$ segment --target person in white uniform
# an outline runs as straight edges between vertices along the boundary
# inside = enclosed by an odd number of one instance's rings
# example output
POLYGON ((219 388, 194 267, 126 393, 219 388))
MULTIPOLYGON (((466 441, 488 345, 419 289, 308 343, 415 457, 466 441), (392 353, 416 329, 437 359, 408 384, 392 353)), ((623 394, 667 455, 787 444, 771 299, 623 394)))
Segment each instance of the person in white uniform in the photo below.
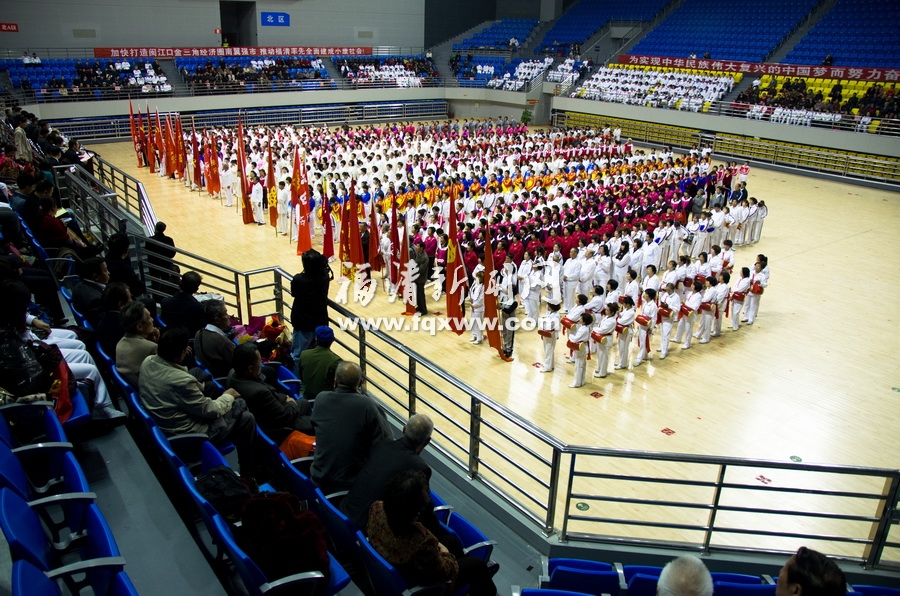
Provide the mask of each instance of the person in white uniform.
POLYGON ((679 344, 684 337, 683 349, 690 349, 693 336, 693 328, 698 316, 697 314, 703 299, 703 284, 698 281, 694 281, 692 287, 692 292, 686 295, 679 313, 679 320, 674 341, 679 344))
POLYGON ((609 353, 613 343, 613 334, 615 331, 618 312, 618 303, 606 304, 603 316, 600 320, 599 324, 593 329, 591 336, 596 346, 596 355, 597 361, 596 368, 593 373, 593 377, 604 378, 608 375, 609 353))
POLYGON ((660 360, 665 359, 668 354, 669 348, 669 342, 674 322, 680 311, 682 301, 679 293, 673 283, 668 283, 665 288, 665 292, 660 297, 659 317, 660 323, 660 360))
POLYGON ((740 271, 741 278, 737 281, 731 296, 731 326, 733 331, 739 330, 741 312, 748 296, 751 285, 751 273, 749 267, 742 267, 740 271))
POLYGON ((573 383, 568 386, 571 388, 578 388, 585 384, 586 367, 587 349, 587 345, 590 334, 590 329, 594 319, 590 313, 583 313, 579 321, 570 332, 568 345, 573 351, 572 356, 574 359, 575 366, 573 383))
POLYGON ((577 258, 577 249, 572 248, 570 252, 570 258, 563 264, 563 280, 564 308, 567 313, 574 307, 580 279, 581 263, 577 258))
POLYGON ((483 271, 478 271, 475 275, 469 294, 470 303, 472 307, 471 320, 472 339, 470 341, 476 345, 483 343, 484 335, 483 325, 484 321, 484 276, 483 271))
POLYGON ((614 369, 627 369, 629 364, 629 357, 630 343, 632 336, 632 326, 635 320, 636 314, 635 304, 633 300, 630 296, 626 295, 623 299, 623 309, 619 314, 617 319, 616 330, 618 334, 618 361, 614 369))
POLYGON ((638 354, 633 364, 634 368, 638 366, 645 360, 649 360, 650 340, 657 321, 658 308, 656 303, 657 293, 653 288, 648 288, 644 291, 640 315, 635 319, 638 326, 638 354))
POLYGON ((553 371, 555 367, 555 348, 559 337, 560 319, 559 311, 561 306, 558 301, 547 301, 547 312, 540 320, 538 324, 538 332, 541 338, 543 346, 544 357, 540 373, 546 373, 553 371))

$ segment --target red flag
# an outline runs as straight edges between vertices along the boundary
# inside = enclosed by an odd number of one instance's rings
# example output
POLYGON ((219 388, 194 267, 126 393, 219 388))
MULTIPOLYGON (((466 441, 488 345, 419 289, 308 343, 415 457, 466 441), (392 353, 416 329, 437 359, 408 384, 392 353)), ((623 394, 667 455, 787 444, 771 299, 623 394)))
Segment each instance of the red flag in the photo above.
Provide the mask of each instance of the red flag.
POLYGON ((186 163, 187 163, 185 151, 185 143, 181 119, 180 115, 177 115, 174 120, 175 125, 174 132, 174 144, 176 161, 175 166, 176 169, 175 174, 178 179, 185 179, 186 163))
POLYGON ((353 264, 352 268, 355 272, 358 265, 364 263, 359 224, 359 202, 356 196, 355 187, 355 180, 351 180, 348 214, 349 222, 349 252, 350 260, 353 264))
POLYGON ((327 182, 323 180, 323 202, 321 206, 321 216, 323 228, 323 248, 322 255, 329 259, 334 257, 334 243, 331 210, 328 194, 327 182))
POLYGON ((489 345, 497 350, 501 357, 505 357, 502 350, 502 342, 497 325, 499 321, 499 315, 497 301, 497 288, 498 282, 495 278, 493 258, 493 250, 490 235, 490 227, 485 225, 486 242, 484 248, 484 310, 485 332, 487 336, 489 345))
POLYGON ((448 239, 445 278, 446 308, 447 316, 450 321, 450 328, 458 335, 462 335, 464 331, 463 320, 463 302, 465 294, 464 290, 467 280, 458 240, 457 217, 456 209, 457 187, 452 184, 450 194, 450 211, 448 239))
POLYGON ((203 170, 202 174, 208 194, 213 194, 212 190, 213 184, 211 168, 212 160, 212 150, 206 129, 204 129, 200 141, 202 145, 203 165, 203 170))
POLYGON ((390 280, 395 289, 400 281, 400 272, 403 266, 404 262, 401 258, 400 251, 401 246, 398 232, 400 225, 398 220, 398 216, 396 198, 392 191, 390 196, 391 206, 390 243, 391 251, 391 256, 389 264, 388 262, 390 280))
POLYGON ((238 123, 238 137, 236 140, 238 147, 238 171, 240 183, 241 194, 242 220, 244 224, 250 224, 255 223, 255 220, 248 190, 245 170, 246 166, 243 131, 241 120, 239 116, 238 123))
POLYGON ((177 160, 175 153, 174 133, 170 116, 171 115, 167 114, 165 124, 165 145, 166 149, 165 154, 166 172, 166 176, 174 178, 177 167, 177 160))
POLYGON ((140 138, 138 134, 134 116, 132 103, 129 99, 129 110, 130 128, 132 143, 135 151, 138 167, 143 167, 143 162, 141 152, 140 138))
POLYGON ((138 153, 139 167, 144 167, 147 161, 145 153, 146 149, 146 138, 144 134, 143 121, 141 112, 138 109, 136 135, 138 145, 136 145, 136 150, 138 153))
POLYGON ((370 198, 370 209, 369 226, 370 230, 368 246, 368 252, 370 268, 369 269, 369 276, 372 277, 375 271, 380 271, 383 266, 383 260, 380 251, 379 233, 376 210, 376 201, 374 195, 370 198))
POLYGON ((197 137, 193 119, 192 119, 191 142, 191 149, 193 160, 193 183, 198 189, 203 187, 201 175, 201 164, 199 148, 199 143, 197 137))
POLYGON ((147 105, 147 125, 146 134, 143 138, 143 141, 146 153, 146 161, 151 173, 152 174, 156 172, 156 147, 155 136, 153 132, 153 125, 149 109, 149 105, 147 105))
POLYGON ((159 160, 158 162, 160 170, 164 169, 166 164, 166 148, 165 137, 163 133, 163 129, 161 123, 158 108, 156 109, 156 132, 155 139, 156 147, 158 152, 159 160))
POLYGON ((204 131, 204 136, 206 140, 206 145, 209 149, 208 172, 206 183, 208 193, 213 196, 218 195, 221 190, 220 174, 219 169, 218 146, 216 138, 214 134, 208 137, 204 131))
POLYGON ((305 164, 305 160, 301 158, 299 146, 295 146, 295 151, 292 182, 292 205, 297 211, 298 235, 297 254, 300 255, 312 248, 309 227, 309 202, 310 196, 308 180, 305 164))
POLYGON ((272 144, 275 139, 270 139, 268 144, 267 151, 268 162, 266 176, 266 181, 269 217, 270 223, 273 227, 277 227, 278 218, 277 205, 277 185, 275 177, 274 165, 272 151, 272 144))

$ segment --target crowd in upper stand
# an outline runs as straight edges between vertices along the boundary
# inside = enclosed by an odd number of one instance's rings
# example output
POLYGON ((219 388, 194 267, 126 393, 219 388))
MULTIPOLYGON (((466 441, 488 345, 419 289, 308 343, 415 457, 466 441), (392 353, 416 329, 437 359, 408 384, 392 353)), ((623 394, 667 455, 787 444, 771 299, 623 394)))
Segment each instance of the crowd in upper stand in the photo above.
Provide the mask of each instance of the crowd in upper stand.
MULTIPOLYGON (((897 118, 898 106, 896 85, 867 84, 863 90, 847 89, 848 82, 837 81, 828 89, 823 87, 816 79, 797 78, 786 80, 779 86, 779 81, 774 78, 766 85, 754 85, 738 95, 734 102, 767 107, 797 110, 822 115, 836 115, 857 114, 863 117, 897 118)), ((760 114, 763 110, 756 110, 754 114, 760 114)))
POLYGON ((591 77, 570 94, 575 97, 636 105, 700 111, 704 103, 720 99, 733 88, 734 82, 733 75, 695 74, 685 74, 670 70, 623 70, 619 68, 598 67, 591 77))
POLYGON ((172 88, 156 60, 141 60, 133 62, 126 59, 117 60, 107 59, 80 60, 74 59, 52 59, 42 60, 37 56, 20 66, 9 60, 5 60, 5 66, 9 72, 12 85, 27 91, 42 93, 49 91, 54 98, 69 96, 75 98, 124 89, 137 89, 145 93, 171 93, 172 88))
POLYGON ((431 83, 439 78, 439 73, 430 55, 424 55, 380 57, 376 56, 334 57, 333 62, 340 70, 342 76, 358 86, 383 86, 416 87, 431 83))
POLYGON ((197 60, 190 58, 176 58, 176 64, 185 82, 210 87, 239 85, 243 83, 261 83, 321 79, 326 77, 322 60, 313 56, 279 56, 275 57, 246 58, 242 57, 222 57, 217 59, 197 60))

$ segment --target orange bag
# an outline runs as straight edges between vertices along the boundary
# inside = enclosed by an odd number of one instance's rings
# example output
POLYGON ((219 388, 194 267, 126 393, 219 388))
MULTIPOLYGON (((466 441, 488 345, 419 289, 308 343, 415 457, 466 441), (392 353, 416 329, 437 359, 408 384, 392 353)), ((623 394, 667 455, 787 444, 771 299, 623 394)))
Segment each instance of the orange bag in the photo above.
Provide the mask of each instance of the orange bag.
POLYGON ((291 460, 309 456, 315 448, 315 437, 294 430, 288 436, 279 446, 280 450, 291 460))

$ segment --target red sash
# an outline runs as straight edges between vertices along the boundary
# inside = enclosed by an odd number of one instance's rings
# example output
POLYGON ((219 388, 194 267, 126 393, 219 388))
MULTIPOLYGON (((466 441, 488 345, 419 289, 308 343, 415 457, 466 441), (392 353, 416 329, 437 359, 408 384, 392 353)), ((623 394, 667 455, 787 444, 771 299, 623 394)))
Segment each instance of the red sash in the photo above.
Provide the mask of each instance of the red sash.
POLYGON ((764 293, 764 288, 758 283, 760 282, 754 282, 751 287, 750 289, 751 293, 758 295, 760 295, 764 293))
POLYGON ((550 330, 538 329, 538 333, 541 337, 550 338, 552 337, 552 331, 550 330))
POLYGON ((650 318, 644 315, 638 315, 635 320, 636 320, 637 324, 641 326, 642 327, 649 327, 651 321, 650 318))

